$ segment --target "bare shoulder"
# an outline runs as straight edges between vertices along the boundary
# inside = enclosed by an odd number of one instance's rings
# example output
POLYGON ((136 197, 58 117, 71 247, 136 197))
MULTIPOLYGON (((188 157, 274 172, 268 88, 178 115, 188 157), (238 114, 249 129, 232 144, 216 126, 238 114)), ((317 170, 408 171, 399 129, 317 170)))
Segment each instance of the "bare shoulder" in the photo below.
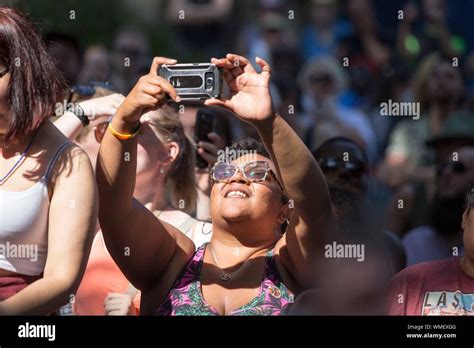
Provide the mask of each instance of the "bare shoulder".
MULTIPOLYGON (((51 123, 48 120, 42 127, 39 133, 38 145, 45 150, 45 161, 44 165, 50 165, 48 179, 48 190, 51 196, 59 183, 64 184, 73 179, 78 180, 82 180, 82 183, 89 186, 94 185, 94 178, 93 169, 89 158, 82 148, 70 141, 51 123)), ((45 175, 48 168, 44 169, 45 175)))
POLYGON ((49 122, 43 126, 44 130, 42 135, 46 142, 45 147, 52 155, 60 151, 57 155, 57 161, 62 163, 64 167, 70 169, 74 166, 74 170, 78 170, 80 166, 84 166, 86 170, 90 168, 90 161, 87 155, 81 147, 72 142, 66 137, 52 124, 49 122))

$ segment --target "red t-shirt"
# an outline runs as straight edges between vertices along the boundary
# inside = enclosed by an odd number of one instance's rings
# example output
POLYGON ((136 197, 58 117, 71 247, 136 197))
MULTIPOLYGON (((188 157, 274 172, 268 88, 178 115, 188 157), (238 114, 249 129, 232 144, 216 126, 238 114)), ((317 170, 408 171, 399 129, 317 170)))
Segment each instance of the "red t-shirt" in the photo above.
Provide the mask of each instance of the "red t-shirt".
POLYGON ((434 315, 474 315, 474 278, 469 276, 461 269, 459 256, 454 258, 422 263, 411 266, 403 270, 394 276, 389 285, 388 296, 388 315, 417 315, 421 316, 434 315))

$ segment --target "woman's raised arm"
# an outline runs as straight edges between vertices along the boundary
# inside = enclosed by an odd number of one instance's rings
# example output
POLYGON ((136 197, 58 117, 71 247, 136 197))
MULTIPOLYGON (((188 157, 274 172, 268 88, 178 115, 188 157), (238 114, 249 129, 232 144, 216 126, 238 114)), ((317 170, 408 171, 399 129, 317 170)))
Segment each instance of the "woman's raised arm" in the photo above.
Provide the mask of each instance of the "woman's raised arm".
POLYGON ((308 287, 313 284, 316 276, 313 261, 316 256, 324 255, 324 247, 329 237, 336 229, 336 221, 333 215, 329 193, 324 176, 317 163, 308 149, 288 124, 274 112, 269 88, 271 73, 270 65, 262 59, 257 57, 256 61, 263 71, 258 74, 246 58, 228 53, 225 59, 213 59, 213 63, 222 68, 232 96, 227 100, 209 100, 205 104, 221 106, 230 110, 243 120, 251 124, 257 129, 275 164, 294 209, 286 234, 278 243, 276 249, 284 266, 301 286, 308 287))
POLYGON ((157 57, 153 61, 149 74, 142 76, 117 111, 102 141, 98 158, 96 173, 100 201, 99 219, 106 245, 111 255, 124 274, 134 286, 143 291, 152 287, 160 278, 173 257, 177 255, 186 258, 194 252, 193 242, 170 225, 160 221, 146 208, 133 197, 136 177, 137 155, 137 139, 129 136, 138 132, 141 116, 148 111, 160 108, 166 101, 167 94, 175 101, 179 100, 175 90, 166 80, 158 76, 157 72, 160 64, 176 64, 175 60, 157 57))

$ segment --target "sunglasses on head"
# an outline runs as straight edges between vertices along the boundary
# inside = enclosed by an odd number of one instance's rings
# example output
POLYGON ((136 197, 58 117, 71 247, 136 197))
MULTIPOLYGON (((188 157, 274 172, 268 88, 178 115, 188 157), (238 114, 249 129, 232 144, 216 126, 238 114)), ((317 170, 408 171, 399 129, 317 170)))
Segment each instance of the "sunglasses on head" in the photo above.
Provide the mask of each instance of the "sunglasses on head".
POLYGON ((278 184, 284 196, 286 197, 284 189, 274 172, 269 168, 269 164, 264 161, 251 161, 242 165, 238 165, 234 163, 222 162, 216 163, 211 170, 211 177, 214 182, 226 182, 228 181, 237 174, 237 172, 241 171, 244 177, 251 182, 259 182, 267 180, 270 177, 278 184))
POLYGON ((321 158, 318 162, 320 166, 323 171, 329 171, 339 169, 341 169, 352 174, 362 175, 365 170, 365 165, 362 161, 354 160, 345 161, 341 159, 330 157, 321 158))
POLYGON ((69 93, 68 104, 72 99, 75 94, 79 95, 83 97, 92 97, 96 92, 96 88, 98 87, 111 90, 111 84, 108 82, 95 81, 91 81, 88 85, 77 85, 70 88, 69 93))

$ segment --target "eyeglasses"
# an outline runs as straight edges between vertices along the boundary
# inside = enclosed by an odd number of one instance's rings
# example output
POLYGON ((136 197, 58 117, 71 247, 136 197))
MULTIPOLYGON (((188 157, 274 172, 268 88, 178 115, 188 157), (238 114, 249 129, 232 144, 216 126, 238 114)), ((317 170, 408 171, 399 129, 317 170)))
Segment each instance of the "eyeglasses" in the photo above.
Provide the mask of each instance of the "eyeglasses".
POLYGON ((365 164, 361 161, 357 160, 344 161, 344 160, 331 157, 322 158, 318 161, 320 166, 323 171, 329 171, 337 169, 341 169, 352 174, 360 176, 364 173, 366 168, 365 164))
POLYGON ((8 67, 7 69, 6 67, 4 70, 0 72, 0 78, 3 78, 9 71, 8 67))
POLYGON ((459 161, 448 161, 446 162, 440 163, 437 167, 437 169, 438 175, 442 173, 447 167, 451 168, 452 172, 456 174, 464 174, 466 171, 466 167, 464 163, 459 161))
POLYGON ((251 182, 259 182, 267 180, 269 175, 279 186, 284 196, 286 197, 285 191, 283 187, 273 171, 269 168, 269 164, 264 161, 252 161, 242 165, 238 165, 234 163, 223 162, 219 162, 215 164, 211 170, 211 177, 213 181, 218 182, 225 182, 229 180, 237 174, 238 170, 242 172, 244 177, 251 182))

